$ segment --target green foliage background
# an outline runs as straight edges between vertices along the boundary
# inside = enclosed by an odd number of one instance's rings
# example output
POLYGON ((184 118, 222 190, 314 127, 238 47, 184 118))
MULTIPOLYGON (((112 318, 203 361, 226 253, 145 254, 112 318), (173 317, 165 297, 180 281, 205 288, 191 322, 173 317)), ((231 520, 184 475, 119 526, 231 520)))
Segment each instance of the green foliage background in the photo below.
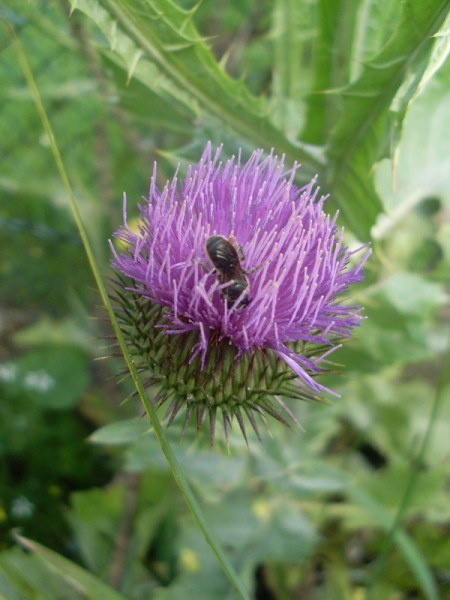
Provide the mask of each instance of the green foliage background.
MULTIPOLYGON (((190 432, 181 443, 176 427, 167 434, 212 528, 252 599, 358 600, 363 599, 450 598, 449 485, 450 465, 448 357, 450 258, 450 80, 448 3, 443 1, 305 0, 182 1, 152 0, 75 0, 71 2, 6 0, 0 10, 22 43, 39 87, 101 271, 109 275, 107 240, 122 221, 122 192, 126 189, 130 206, 146 193, 152 161, 158 160, 160 182, 170 177, 176 164, 196 162, 207 140, 223 144, 226 155, 263 146, 300 163, 299 184, 317 173, 331 213, 339 207, 349 245, 371 241, 374 252, 366 271, 366 281, 351 294, 368 316, 352 342, 334 356, 343 367, 325 382, 342 396, 327 404, 293 406, 306 431, 286 431, 274 423, 261 444, 252 439, 248 450, 237 433, 231 436, 230 453, 220 444, 212 450, 190 432)), ((110 380, 123 366, 121 360, 94 361, 110 352, 98 337, 112 335, 103 315, 95 287, 43 129, 5 25, 0 35, 0 327, 0 599, 220 599, 237 597, 183 502, 158 443, 136 401, 119 404, 132 390, 128 380, 110 380)))

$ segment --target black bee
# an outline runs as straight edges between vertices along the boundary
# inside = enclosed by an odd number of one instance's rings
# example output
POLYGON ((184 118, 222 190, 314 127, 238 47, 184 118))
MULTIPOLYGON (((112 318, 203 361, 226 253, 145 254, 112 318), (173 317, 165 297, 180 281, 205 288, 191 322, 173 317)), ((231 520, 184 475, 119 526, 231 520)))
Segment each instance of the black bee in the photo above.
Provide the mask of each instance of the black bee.
POLYGON ((249 283, 245 273, 241 266, 240 262, 243 258, 242 250, 233 237, 227 239, 222 236, 210 236, 206 242, 206 251, 209 258, 216 270, 218 282, 221 284, 232 282, 228 286, 221 290, 222 297, 226 300, 228 309, 231 309, 235 303, 244 292, 246 292, 242 297, 237 307, 240 309, 246 307, 250 301, 248 295, 249 283))

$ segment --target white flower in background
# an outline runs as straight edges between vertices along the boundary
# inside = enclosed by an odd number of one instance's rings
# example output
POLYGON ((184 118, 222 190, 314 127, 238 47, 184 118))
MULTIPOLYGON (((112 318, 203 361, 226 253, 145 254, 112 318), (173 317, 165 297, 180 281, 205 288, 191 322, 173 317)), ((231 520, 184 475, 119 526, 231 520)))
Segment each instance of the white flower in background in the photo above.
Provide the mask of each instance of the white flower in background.
POLYGON ((0 381, 6 383, 10 383, 15 381, 17 377, 18 369, 16 364, 12 362, 7 362, 0 364, 0 381))
POLYGON ((31 371, 26 374, 23 381, 23 384, 26 389, 33 390, 40 393, 44 393, 48 391, 54 387, 56 381, 45 371, 41 370, 39 371, 31 371))
POLYGON ((28 518, 32 516, 35 510, 35 506, 29 499, 24 496, 19 496, 13 500, 11 507, 11 515, 15 518, 28 518))

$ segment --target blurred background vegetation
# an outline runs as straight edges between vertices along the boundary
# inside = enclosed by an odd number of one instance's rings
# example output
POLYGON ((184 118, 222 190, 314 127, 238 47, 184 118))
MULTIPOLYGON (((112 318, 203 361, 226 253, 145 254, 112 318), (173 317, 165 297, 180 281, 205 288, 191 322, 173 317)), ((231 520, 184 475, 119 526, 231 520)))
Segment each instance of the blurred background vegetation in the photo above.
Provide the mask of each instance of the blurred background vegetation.
MULTIPOLYGON (((255 600, 450 599, 450 461, 448 360, 450 257, 450 65, 446 58, 449 26, 447 2, 280 0, 177 1, 177 5, 161 0, 74 0, 72 4, 47 0, 5 0, 0 10, 23 44, 46 108, 101 270, 109 277, 108 239, 121 222, 123 190, 132 208, 146 192, 153 161, 158 160, 160 182, 170 178, 177 163, 196 162, 207 140, 224 144, 226 154, 262 146, 303 164, 300 174, 306 181, 317 171, 330 213, 339 208, 350 246, 371 241, 374 252, 363 284, 353 290, 352 300, 364 306, 367 318, 352 342, 333 356, 343 367, 324 381, 342 396, 326 404, 293 406, 306 431, 287 431, 274 423, 261 444, 252 439, 248 450, 237 433, 229 455, 221 444, 211 450, 189 432, 181 443, 176 427, 168 433, 213 529, 255 600)), ((0 34, 0 391, 0 599, 222 599, 235 597, 183 502, 137 400, 120 404, 132 390, 129 381, 113 377, 124 368, 119 358, 97 360, 111 353, 102 337, 111 335, 49 146, 4 22, 0 34)))

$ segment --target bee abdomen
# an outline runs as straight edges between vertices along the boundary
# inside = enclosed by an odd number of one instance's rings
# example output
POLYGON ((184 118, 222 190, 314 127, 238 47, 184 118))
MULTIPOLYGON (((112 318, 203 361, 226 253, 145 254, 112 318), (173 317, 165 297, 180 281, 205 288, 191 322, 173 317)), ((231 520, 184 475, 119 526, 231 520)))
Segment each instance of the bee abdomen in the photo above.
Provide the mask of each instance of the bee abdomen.
POLYGON ((236 250, 230 242, 221 236, 210 236, 206 242, 206 251, 212 263, 217 270, 224 275, 230 275, 231 278, 236 269, 241 267, 240 266, 238 255, 236 250))

